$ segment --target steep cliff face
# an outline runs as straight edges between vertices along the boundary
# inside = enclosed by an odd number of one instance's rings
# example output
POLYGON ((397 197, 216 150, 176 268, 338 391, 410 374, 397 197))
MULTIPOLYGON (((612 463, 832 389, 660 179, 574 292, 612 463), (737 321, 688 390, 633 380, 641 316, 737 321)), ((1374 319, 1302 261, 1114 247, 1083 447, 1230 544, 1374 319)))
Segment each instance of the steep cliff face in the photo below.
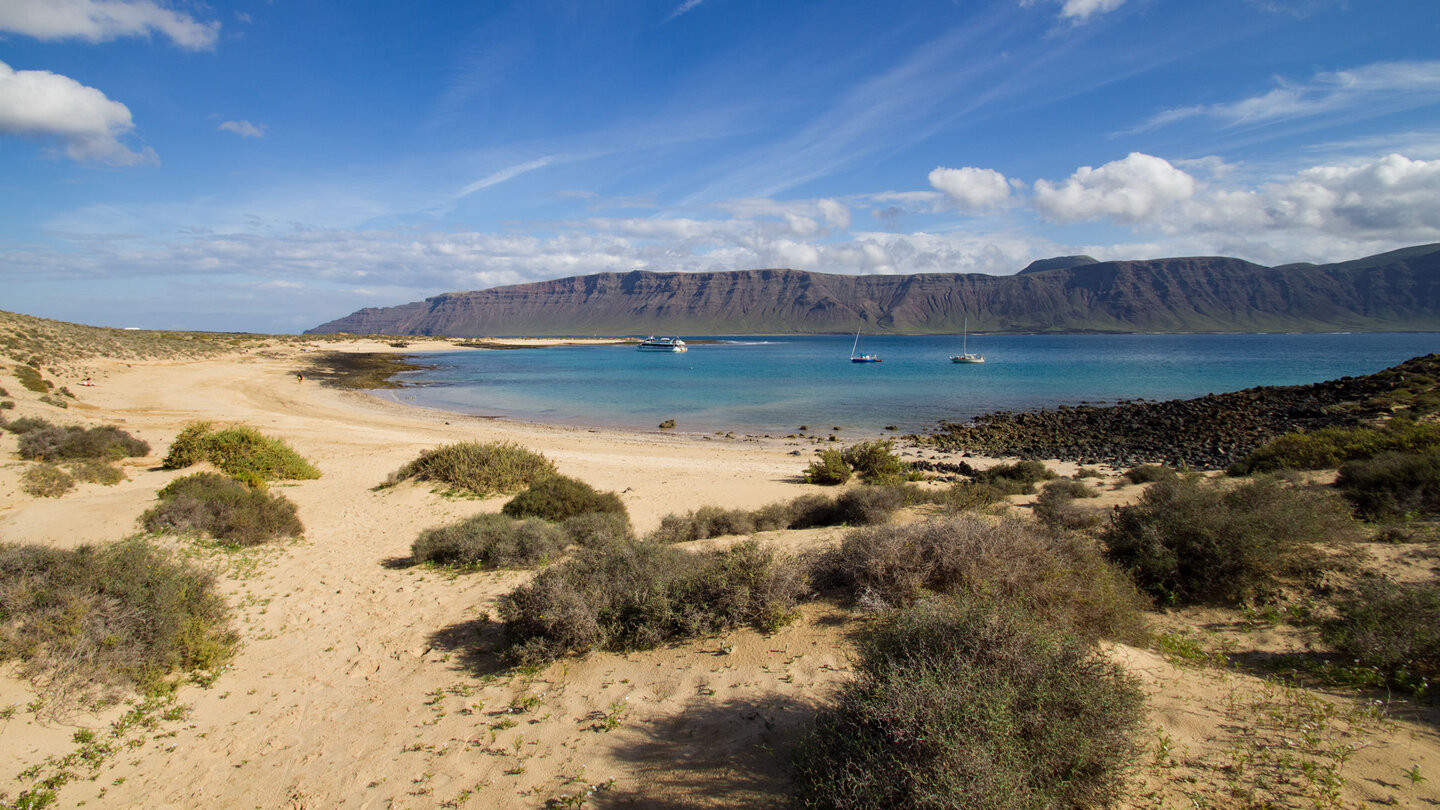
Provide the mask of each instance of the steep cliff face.
POLYGON ((1015 276, 943 274, 856 276, 773 269, 712 273, 608 273, 443 295, 396 307, 368 308, 309 330, 316 333, 340 332, 463 336, 628 334, 645 333, 726 334, 846 332, 863 325, 868 332, 951 333, 961 330, 967 315, 971 331, 1100 331, 1104 332, 1398 330, 1440 330, 1440 247, 1437 243, 1339 264, 1266 267, 1234 258, 1204 257, 1105 262, 1077 256, 1036 262, 1015 276))

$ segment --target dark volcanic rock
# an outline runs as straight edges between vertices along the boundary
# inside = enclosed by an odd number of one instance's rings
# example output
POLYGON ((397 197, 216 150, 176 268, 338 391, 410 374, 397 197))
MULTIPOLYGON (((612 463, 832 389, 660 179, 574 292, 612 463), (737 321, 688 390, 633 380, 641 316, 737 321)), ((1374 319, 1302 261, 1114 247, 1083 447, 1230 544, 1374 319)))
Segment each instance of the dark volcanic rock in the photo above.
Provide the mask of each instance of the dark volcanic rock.
POLYGON ((1353 425, 1391 412, 1394 394, 1414 378, 1432 381, 1440 377, 1440 354, 1430 354, 1373 374, 1299 386, 1260 387, 1186 400, 1128 403, 1105 407, 1085 405, 1019 413, 1004 411, 983 415, 967 423, 943 423, 930 440, 943 449, 1031 459, 1058 458, 1087 464, 1104 463, 1125 467, 1146 463, 1160 463, 1197 469, 1225 468, 1276 436, 1299 430, 1309 431, 1332 425, 1353 425))

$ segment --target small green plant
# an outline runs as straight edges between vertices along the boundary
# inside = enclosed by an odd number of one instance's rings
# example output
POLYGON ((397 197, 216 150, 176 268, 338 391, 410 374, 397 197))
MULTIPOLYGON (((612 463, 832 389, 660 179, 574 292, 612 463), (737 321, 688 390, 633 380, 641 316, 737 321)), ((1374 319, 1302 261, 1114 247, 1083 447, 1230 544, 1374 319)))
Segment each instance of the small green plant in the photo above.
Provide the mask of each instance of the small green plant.
POLYGON ((910 468, 894 451, 894 439, 886 438, 878 440, 859 442, 841 451, 842 460, 867 483, 878 484, 892 484, 904 481, 910 468))
POLYGON ((628 518, 627 510, 617 494, 613 492, 599 492, 583 481, 562 475, 554 475, 540 478, 502 507, 502 513, 515 518, 535 517, 557 522, 588 513, 616 514, 628 518))
POLYGON ((1127 470, 1123 475, 1132 484, 1136 485, 1174 479, 1180 474, 1177 470, 1168 466, 1156 464, 1145 464, 1127 470))
POLYGON ((1413 764, 1410 768, 1403 771, 1402 776, 1409 781, 1412 787, 1416 786, 1421 783, 1428 781, 1427 778, 1421 775, 1419 764, 1413 764))
POLYGON ((178 434, 162 464, 165 469, 181 469, 203 461, 209 462, 230 476, 251 484, 257 484, 277 480, 302 480, 320 478, 320 472, 282 440, 265 436, 256 429, 242 425, 216 430, 207 422, 197 422, 189 424, 178 434))
POLYGON ((408 479, 428 481, 444 485, 455 491, 482 497, 496 493, 516 492, 536 481, 556 474, 553 464, 544 456, 511 443, 460 442, 427 451, 392 474, 382 486, 392 486, 408 479))
POLYGON ((295 504, 282 495, 268 493, 227 477, 214 473, 197 473, 176 479, 158 492, 160 503, 145 512, 139 521, 147 531, 199 532, 234 546, 252 546, 282 537, 297 537, 304 533, 295 504))
POLYGON ((818 458, 807 467, 803 474, 804 480, 808 483, 824 485, 838 485, 846 482, 852 477, 852 471, 844 459, 841 451, 833 449, 827 449, 820 452, 818 458))
POLYGON ((481 514, 448 526, 425 530, 412 545, 412 558, 416 561, 451 567, 483 569, 533 567, 557 557, 568 544, 568 536, 560 526, 537 518, 517 519, 503 515, 481 514))
POLYGON ((54 464, 44 463, 28 467, 21 477, 21 488, 25 493, 35 497, 45 497, 56 498, 61 497, 75 489, 76 483, 74 478, 54 464))

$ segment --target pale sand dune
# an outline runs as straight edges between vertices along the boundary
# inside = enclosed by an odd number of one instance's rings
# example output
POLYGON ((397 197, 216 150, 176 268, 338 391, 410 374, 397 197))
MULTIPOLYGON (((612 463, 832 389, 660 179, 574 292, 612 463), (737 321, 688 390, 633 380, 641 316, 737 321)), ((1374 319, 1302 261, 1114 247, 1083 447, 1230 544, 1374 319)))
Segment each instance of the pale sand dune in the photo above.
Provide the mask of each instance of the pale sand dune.
MULTIPOLYGON (((20 494, 13 462, 0 469, 0 539, 68 546, 127 537, 160 486, 181 473, 156 470, 170 440, 191 419, 247 423, 287 441, 324 471, 323 478, 282 487, 306 524, 305 540, 240 556, 209 553, 237 610, 244 644, 230 668, 208 689, 186 686, 180 700, 194 708, 186 721, 164 723, 145 745, 110 757, 93 782, 81 780, 62 790, 62 806, 159 807, 533 807, 614 779, 590 806, 772 806, 785 788, 782 751, 815 702, 846 677, 853 619, 824 603, 806 607, 803 618, 769 638, 747 630, 646 654, 593 656, 557 664, 530 677, 505 673, 483 649, 499 640, 493 601, 529 575, 522 572, 451 575, 397 565, 420 530, 498 507, 504 501, 443 498, 420 484, 375 491, 375 485, 422 450, 456 440, 510 440, 543 453, 564 473, 621 493, 640 531, 653 528, 664 514, 703 506, 752 507, 813 491, 797 478, 813 446, 807 443, 730 441, 664 433, 630 434, 526 425, 422 411, 294 380, 303 354, 288 349, 195 362, 90 363, 96 387, 78 390, 82 406, 49 417, 118 424, 152 443, 152 457, 127 467, 131 480, 112 489, 88 484, 63 499, 39 500, 20 494)), ((1222 696, 1260 687, 1254 677, 1179 670, 1149 652, 1119 650, 1155 696, 1151 724, 1164 727, 1206 774, 1203 753, 1223 737, 1222 696)), ((1370 741, 1346 767, 1348 804, 1396 796, 1406 803, 1440 799, 1440 750, 1432 723, 1407 723, 1370 741), (1389 788, 1412 763, 1436 778, 1417 787, 1389 788)), ((0 726, 0 791, 21 768, 68 749, 76 725, 95 727, 115 714, 45 724, 23 711, 0 726)), ((842 529, 771 533, 765 539, 795 550, 835 541, 842 529)), ((0 706, 32 699, 20 681, 0 678, 0 706)), ((384 346, 356 341, 347 350, 384 350, 384 346)), ((1215 774, 1207 789, 1226 807, 1215 774)), ((0 446, 13 459, 13 437, 0 446)))

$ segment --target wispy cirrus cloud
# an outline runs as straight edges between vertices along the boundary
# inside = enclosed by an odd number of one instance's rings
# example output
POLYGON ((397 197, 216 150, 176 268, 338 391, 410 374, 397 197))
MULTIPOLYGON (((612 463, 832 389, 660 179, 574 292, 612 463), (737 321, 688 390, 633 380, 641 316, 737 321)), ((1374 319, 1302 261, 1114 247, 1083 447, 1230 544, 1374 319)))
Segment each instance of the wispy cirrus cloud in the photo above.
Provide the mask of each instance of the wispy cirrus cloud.
POLYGON ((43 40, 80 39, 92 42, 101 42, 129 36, 149 36, 153 31, 163 34, 179 47, 191 50, 210 49, 217 40, 220 24, 216 22, 200 22, 190 15, 149 0, 6 0, 0 3, 0 29, 43 40))
POLYGON ((1440 61, 1378 63, 1349 70, 1316 73, 1309 81, 1299 82, 1277 79, 1278 86, 1264 94, 1234 101, 1177 108, 1157 113, 1131 132, 1151 130, 1194 118, 1211 118, 1226 127, 1254 127, 1303 118, 1344 113, 1349 120, 1372 117, 1433 104, 1440 102, 1440 61))
MULTIPOLYGON (((1060 16, 1062 20, 1076 24, 1082 24, 1088 21, 1094 16, 1114 11, 1123 5, 1127 0, 1051 0, 1060 4, 1060 16)), ((1020 0, 1020 6, 1025 7, 1034 5, 1039 0, 1020 0)))
POLYGON ((671 12, 664 22, 669 22, 689 12, 702 4, 706 0, 685 0, 671 12))

